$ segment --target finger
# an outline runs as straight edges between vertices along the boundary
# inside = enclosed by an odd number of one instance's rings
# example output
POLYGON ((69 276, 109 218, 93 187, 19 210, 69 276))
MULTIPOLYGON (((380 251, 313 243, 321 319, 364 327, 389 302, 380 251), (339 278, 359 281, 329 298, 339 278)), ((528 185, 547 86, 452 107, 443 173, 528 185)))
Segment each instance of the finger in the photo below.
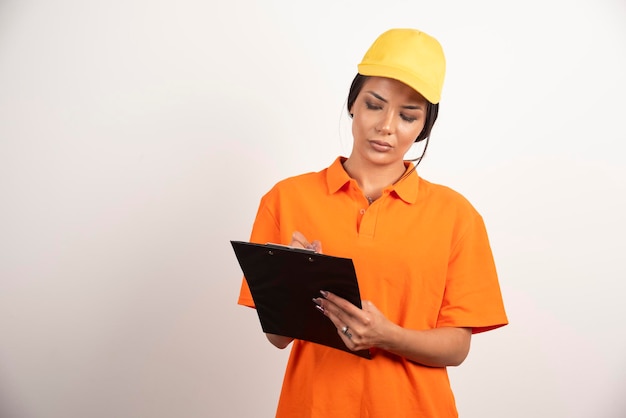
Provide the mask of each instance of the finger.
POLYGON ((290 245, 293 247, 309 249, 314 251, 317 253, 322 253, 322 248, 321 243, 318 239, 311 242, 299 231, 294 231, 292 234, 292 241, 290 245))
POLYGON ((306 238, 302 233, 298 231, 294 231, 292 234, 292 240, 290 245, 293 247, 302 248, 309 248, 310 244, 306 238))
POLYGON ((315 240, 311 242, 311 249, 312 249, 317 253, 322 253, 322 246, 320 241, 319 240, 315 240))
POLYGON ((351 341, 353 336, 352 333, 352 331, 348 325, 344 326, 340 329, 340 336, 344 337, 351 341))
POLYGON ((327 291, 321 290, 320 292, 325 299, 329 301, 343 311, 349 315, 354 317, 358 317, 362 310, 347 300, 327 291))
POLYGON ((357 324, 354 319, 344 312, 336 305, 329 301, 322 298, 314 298, 313 301, 320 312, 330 319, 333 324, 336 328, 338 334, 346 346, 351 350, 358 350, 368 348, 361 343, 361 337, 357 328, 353 327, 357 325, 350 325, 353 324, 357 324))
POLYGON ((314 298, 313 297, 313 301, 316 305, 319 311, 329 318, 338 329, 345 325, 345 320, 340 317, 341 312, 339 308, 330 301, 326 300, 322 297, 314 298))

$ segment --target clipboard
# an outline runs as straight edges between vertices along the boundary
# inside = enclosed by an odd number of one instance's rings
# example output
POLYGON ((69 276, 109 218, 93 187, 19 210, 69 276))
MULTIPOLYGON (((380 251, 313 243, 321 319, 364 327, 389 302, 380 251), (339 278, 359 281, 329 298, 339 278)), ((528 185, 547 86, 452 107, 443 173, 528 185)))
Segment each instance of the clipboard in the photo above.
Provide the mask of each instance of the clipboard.
POLYGON ((371 360, 370 350, 353 351, 347 348, 332 322, 316 309, 312 299, 320 296, 320 290, 327 290, 347 300, 361 309, 361 298, 354 266, 351 259, 320 254, 310 250, 290 247, 278 244, 260 244, 238 241, 230 241, 251 293, 264 332, 300 339, 338 349, 371 360))

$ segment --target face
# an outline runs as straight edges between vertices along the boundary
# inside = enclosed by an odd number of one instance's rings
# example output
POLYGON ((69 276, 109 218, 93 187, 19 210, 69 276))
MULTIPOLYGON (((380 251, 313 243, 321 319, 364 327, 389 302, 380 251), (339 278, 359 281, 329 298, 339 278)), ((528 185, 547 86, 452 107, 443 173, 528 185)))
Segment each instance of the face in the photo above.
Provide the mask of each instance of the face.
POLYGON ((410 148, 424 127, 426 114, 427 100, 410 87, 399 81, 392 79, 380 77, 371 77, 366 80, 351 109, 353 116, 352 130, 354 142, 350 158, 358 160, 362 163, 390 166, 396 165, 404 167, 403 162, 404 156, 410 148))

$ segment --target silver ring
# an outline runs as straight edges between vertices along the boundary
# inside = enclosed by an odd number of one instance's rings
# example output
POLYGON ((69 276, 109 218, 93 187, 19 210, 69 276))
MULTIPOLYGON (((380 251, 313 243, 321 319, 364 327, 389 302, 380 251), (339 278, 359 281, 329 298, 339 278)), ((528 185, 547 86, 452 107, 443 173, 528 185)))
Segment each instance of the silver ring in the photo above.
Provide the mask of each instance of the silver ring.
POLYGON ((352 335, 349 331, 349 327, 348 326, 344 326, 341 330, 341 332, 345 335, 350 339, 351 339, 352 335))

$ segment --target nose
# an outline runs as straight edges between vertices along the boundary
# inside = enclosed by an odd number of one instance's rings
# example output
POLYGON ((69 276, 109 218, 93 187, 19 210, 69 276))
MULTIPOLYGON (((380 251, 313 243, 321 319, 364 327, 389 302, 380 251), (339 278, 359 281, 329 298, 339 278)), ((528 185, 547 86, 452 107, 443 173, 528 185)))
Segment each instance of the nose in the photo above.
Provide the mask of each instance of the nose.
POLYGON ((389 135, 393 133, 393 128, 394 112, 390 110, 386 110, 382 115, 377 127, 378 132, 383 135, 389 135))

